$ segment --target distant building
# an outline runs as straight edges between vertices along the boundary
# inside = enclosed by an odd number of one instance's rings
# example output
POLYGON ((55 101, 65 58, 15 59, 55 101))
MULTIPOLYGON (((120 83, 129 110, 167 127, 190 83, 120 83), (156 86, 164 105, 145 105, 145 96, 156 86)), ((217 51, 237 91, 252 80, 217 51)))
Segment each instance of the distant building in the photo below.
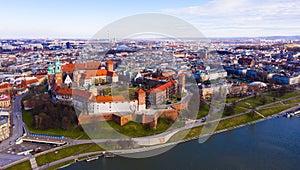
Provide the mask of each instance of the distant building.
POLYGON ((276 84, 289 85, 299 84, 300 82, 300 75, 298 76, 291 76, 289 77, 281 75, 272 75, 271 78, 276 84))
POLYGON ((239 58, 238 61, 239 64, 243 66, 252 67, 255 65, 255 62, 253 58, 239 58))
POLYGON ((255 81, 257 82, 253 82, 249 84, 248 85, 248 89, 254 91, 258 91, 266 88, 267 87, 266 83, 255 81))

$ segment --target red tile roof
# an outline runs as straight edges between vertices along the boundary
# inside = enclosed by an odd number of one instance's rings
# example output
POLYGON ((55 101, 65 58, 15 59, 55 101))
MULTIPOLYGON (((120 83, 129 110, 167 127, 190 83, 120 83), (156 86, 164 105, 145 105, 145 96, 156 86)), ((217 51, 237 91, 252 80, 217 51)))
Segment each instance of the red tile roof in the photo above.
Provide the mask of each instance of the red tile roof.
POLYGON ((4 88, 8 88, 13 86, 7 82, 3 82, 5 83, 0 84, 0 89, 4 88))
POLYGON ((106 63, 107 64, 114 64, 111 60, 107 60, 106 63))
POLYGON ((169 88, 177 82, 173 80, 170 80, 170 81, 166 83, 155 88, 151 89, 146 92, 148 92, 152 93, 153 92, 159 92, 167 90, 169 88))
POLYGON ((60 89, 56 90, 56 93, 60 95, 72 95, 72 91, 73 92, 71 88, 58 88, 60 89))
POLYGON ((113 77, 118 75, 117 74, 113 72, 110 72, 104 69, 100 69, 102 70, 87 70, 85 71, 86 77, 84 78, 89 79, 92 77, 101 76, 109 76, 113 77))
POLYGON ((118 96, 96 96, 96 102, 100 103, 107 102, 122 102, 129 101, 125 99, 124 96, 120 96, 120 95, 118 96))
POLYGON ((140 93, 145 93, 145 91, 141 89, 139 89, 135 92, 140 93))
POLYGON ((84 78, 88 79, 92 77, 101 76, 107 76, 107 72, 108 74, 107 70, 87 70, 85 71, 86 77, 84 78))
POLYGON ((92 93, 84 90, 77 89, 73 89, 73 96, 76 96, 88 99, 92 96, 92 93))
POLYGON ((37 79, 33 79, 29 80, 26 80, 26 85, 27 85, 39 82, 37 79))
POLYGON ((62 66, 62 71, 65 72, 69 73, 73 73, 75 66, 75 64, 66 64, 62 66))
POLYGON ((84 63, 76 63, 75 66, 76 69, 79 70, 91 69, 95 70, 99 68, 101 64, 100 62, 88 62, 84 63))
POLYGON ((96 76, 106 76, 108 72, 107 70, 103 69, 99 70, 97 70, 96 76))

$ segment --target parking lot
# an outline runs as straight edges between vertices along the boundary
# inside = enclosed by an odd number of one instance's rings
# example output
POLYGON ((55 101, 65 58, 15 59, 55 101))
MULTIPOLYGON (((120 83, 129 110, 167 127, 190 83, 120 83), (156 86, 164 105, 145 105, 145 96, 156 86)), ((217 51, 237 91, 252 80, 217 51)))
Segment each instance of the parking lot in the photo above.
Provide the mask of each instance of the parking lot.
POLYGON ((49 144, 44 144, 28 142, 22 142, 24 143, 14 145, 9 148, 1 153, 4 153, 2 154, 19 155, 25 155, 21 153, 27 151, 41 152, 52 148, 56 146, 49 144))

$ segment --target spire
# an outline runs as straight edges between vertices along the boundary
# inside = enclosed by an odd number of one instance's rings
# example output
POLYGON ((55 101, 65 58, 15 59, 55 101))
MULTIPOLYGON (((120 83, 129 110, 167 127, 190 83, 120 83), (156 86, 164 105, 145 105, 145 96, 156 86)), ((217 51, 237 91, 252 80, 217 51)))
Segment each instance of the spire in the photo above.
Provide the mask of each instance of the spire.
POLYGON ((60 57, 56 56, 55 69, 55 73, 61 73, 62 71, 61 65, 62 65, 60 62, 59 58, 60 57))
POLYGON ((54 74, 55 73, 54 70, 52 63, 50 63, 48 67, 48 75, 54 74))

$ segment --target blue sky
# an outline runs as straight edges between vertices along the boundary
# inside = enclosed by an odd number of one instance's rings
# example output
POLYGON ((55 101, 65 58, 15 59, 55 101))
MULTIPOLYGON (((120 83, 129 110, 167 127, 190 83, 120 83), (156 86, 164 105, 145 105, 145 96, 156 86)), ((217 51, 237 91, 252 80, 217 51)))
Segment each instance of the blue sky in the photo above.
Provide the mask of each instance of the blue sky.
POLYGON ((0 12, 1 17, 0 32, 0 38, 90 38, 99 30, 106 25, 120 18, 136 14, 153 12, 173 15, 185 20, 194 25, 207 37, 228 37, 251 36, 291 35, 300 35, 300 2, 297 0, 208 0, 155 0, 148 1, 128 0, 87 1, 83 0, 51 0, 46 1, 36 0, 11 0, 9 1, 1 1, 0 12))

